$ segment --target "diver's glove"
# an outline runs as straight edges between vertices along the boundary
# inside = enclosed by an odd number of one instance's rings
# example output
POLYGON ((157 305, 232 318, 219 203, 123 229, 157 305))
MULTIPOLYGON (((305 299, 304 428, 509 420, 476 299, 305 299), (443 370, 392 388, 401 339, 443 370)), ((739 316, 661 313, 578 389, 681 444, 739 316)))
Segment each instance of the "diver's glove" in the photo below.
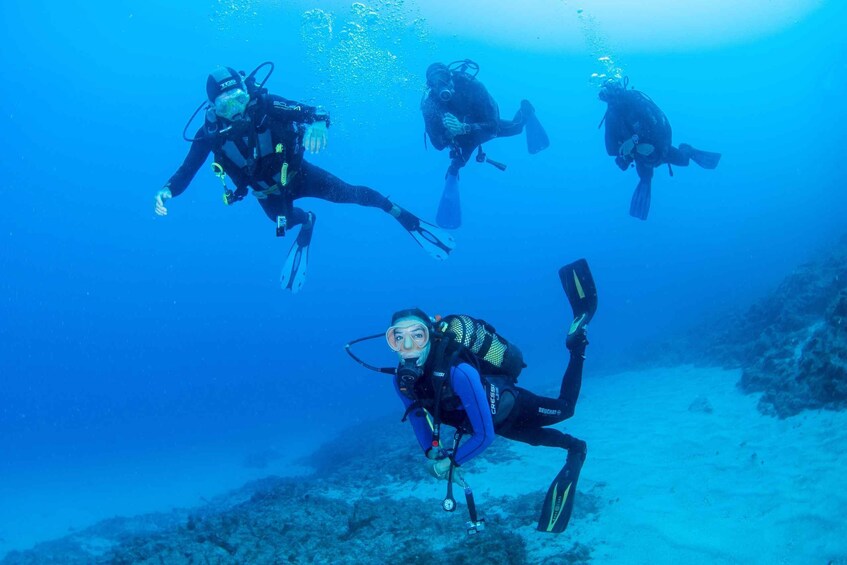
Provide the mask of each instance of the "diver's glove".
POLYGON ((622 156, 616 156, 615 161, 616 165, 623 171, 627 170, 632 162, 632 158, 629 156, 624 157, 622 156))
POLYGON ((442 119, 443 124, 452 137, 456 137, 455 136, 469 133, 471 129, 469 125, 461 122, 451 113, 446 113, 442 119))
MULTIPOLYGON (((427 468, 429 473, 438 480, 447 480, 451 463, 451 459, 446 457, 432 462, 427 462, 427 468)), ((455 467, 453 471, 453 482, 463 487, 465 484, 462 474, 459 468, 455 467)))
POLYGON ((165 205, 165 201, 173 197, 171 191, 167 188, 163 188, 156 193, 155 200, 155 213, 160 216, 166 216, 168 212, 165 205))
POLYGON ((327 125, 325 121, 320 120, 312 123, 308 128, 304 136, 304 141, 303 141, 305 149, 312 153, 317 153, 326 148, 328 141, 327 125))

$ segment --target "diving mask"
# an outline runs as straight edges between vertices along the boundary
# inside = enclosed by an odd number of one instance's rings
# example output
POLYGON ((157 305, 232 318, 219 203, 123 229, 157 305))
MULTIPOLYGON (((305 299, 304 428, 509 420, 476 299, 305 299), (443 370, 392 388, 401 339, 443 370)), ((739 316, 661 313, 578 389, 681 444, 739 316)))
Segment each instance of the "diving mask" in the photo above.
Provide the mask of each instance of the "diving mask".
POLYGON ((419 358, 425 351, 429 342, 430 337, 428 328, 422 323, 414 320, 403 321, 389 328, 386 332, 386 340, 390 348, 399 354, 401 358, 408 359, 419 358))
POLYGON ((233 119, 244 114, 250 99, 249 93, 239 88, 222 93, 216 98, 214 102, 215 113, 222 118, 229 120, 233 119))

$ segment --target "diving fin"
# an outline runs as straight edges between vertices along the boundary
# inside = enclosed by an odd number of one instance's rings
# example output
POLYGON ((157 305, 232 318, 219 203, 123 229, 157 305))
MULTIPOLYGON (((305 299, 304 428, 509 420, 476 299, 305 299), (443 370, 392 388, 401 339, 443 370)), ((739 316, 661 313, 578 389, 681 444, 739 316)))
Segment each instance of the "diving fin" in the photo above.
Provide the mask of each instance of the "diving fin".
POLYGON ((458 180, 458 175, 453 175, 448 172, 446 178, 441 198, 438 207, 436 218, 437 225, 446 229, 458 229, 461 225, 461 207, 458 180))
POLYGON ((582 467, 586 457, 586 449, 580 449, 568 450, 567 461, 550 486, 546 495, 537 527, 538 531, 554 533, 558 534, 564 532, 572 514, 578 479, 582 467))
POLYGON ((296 293, 302 288, 306 278, 309 255, 309 247, 313 232, 316 216, 310 212, 308 222, 303 225, 296 239, 289 252, 285 263, 282 270, 280 283, 282 288, 290 290, 292 293, 296 293))
POLYGON ((701 167, 705 169, 715 169, 718 165, 722 155, 719 153, 698 150, 687 144, 680 144, 679 149, 682 152, 701 167))
POLYGON ((549 138, 546 132, 536 116, 534 108, 528 100, 521 100, 521 112, 523 117, 528 151, 531 154, 536 154, 550 146, 549 138))
POLYGON ((634 192, 631 200, 630 213, 631 216, 642 220, 647 220, 651 202, 651 180, 640 180, 634 192))
POLYGON ((423 249, 433 257, 438 260, 445 260, 449 254, 455 247, 455 242, 452 236, 447 232, 433 225, 421 220, 416 216, 394 203, 391 213, 423 249))
MULTIPOLYGON (((562 286, 572 308, 574 319, 569 329, 567 341, 584 341, 584 329, 592 319, 597 309, 597 292, 593 276, 585 259, 580 259, 572 263, 564 266, 559 271, 559 275, 562 286)), ((569 350, 575 344, 568 343, 569 350)))

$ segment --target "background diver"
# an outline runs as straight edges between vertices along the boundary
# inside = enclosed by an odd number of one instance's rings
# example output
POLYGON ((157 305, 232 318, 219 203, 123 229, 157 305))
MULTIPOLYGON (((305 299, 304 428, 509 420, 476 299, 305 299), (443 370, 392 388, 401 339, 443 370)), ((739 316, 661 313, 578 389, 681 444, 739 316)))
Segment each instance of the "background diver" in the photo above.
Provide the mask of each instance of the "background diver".
MULTIPOLYGON (((535 446, 557 447, 567 450, 566 463, 551 485, 543 505, 538 527, 542 531, 559 533, 565 530, 571 515, 577 480, 587 452, 586 442, 549 427, 573 416, 581 386, 587 328, 596 310, 597 300, 596 288, 586 261, 582 259, 560 269, 559 275, 574 312, 574 318, 565 341, 571 355, 556 398, 541 397, 515 384, 524 364, 521 352, 486 323, 464 315, 453 315, 434 320, 417 308, 395 312, 385 336, 389 347, 399 355, 400 363, 397 368, 377 368, 362 361, 350 351, 350 346, 360 341, 379 338, 382 334, 358 339, 348 344, 347 350, 353 358, 367 368, 394 375, 395 388, 406 409, 404 420, 408 417, 428 462, 428 470, 435 477, 448 480, 448 501, 451 497, 450 480, 467 487, 458 467, 482 453, 498 435, 535 446), (445 448, 440 440, 441 423, 457 429, 452 448, 445 448)), ((472 523, 476 521, 474 504, 469 496, 472 523)))
POLYGON ((615 157, 615 163, 625 172, 634 161, 639 180, 631 201, 630 215, 646 221, 650 206, 653 169, 667 163, 672 176, 671 165, 688 166, 690 159, 707 170, 717 168, 721 154, 699 150, 687 144, 680 144, 678 148, 672 146, 672 133, 670 124, 664 113, 646 94, 628 87, 628 77, 622 80, 610 79, 600 89, 598 98, 608 104, 601 126, 605 122, 605 142, 607 155, 615 157))
POLYGON ((427 89, 421 102, 421 106, 426 132, 432 145, 440 151, 449 146, 451 163, 445 177, 445 183, 436 218, 437 225, 454 230, 461 225, 461 212, 458 187, 458 171, 468 162, 474 151, 478 150, 477 161, 491 163, 504 171, 505 165, 486 158, 481 145, 494 138, 516 136, 526 129, 528 153, 535 154, 549 146, 549 138, 536 117, 534 108, 527 100, 523 100, 512 121, 501 120, 498 105, 482 83, 476 77, 480 67, 474 62, 466 59, 449 64, 434 63, 429 66, 426 72, 427 89))
POLYGON ((337 203, 350 203, 382 209, 396 219, 424 249, 437 259, 445 259, 454 246, 452 237, 420 219, 371 188, 351 185, 304 160, 304 150, 317 153, 326 147, 330 116, 321 109, 270 94, 263 87, 273 70, 273 64, 267 61, 247 76, 229 67, 218 67, 208 76, 206 87, 208 102, 200 105, 182 134, 192 145, 183 163, 155 197, 155 212, 162 217, 167 214, 165 201, 184 192, 210 153, 214 155, 213 170, 223 183, 225 204, 230 205, 243 199, 250 189, 269 218, 276 224, 278 237, 285 235, 286 230, 298 225, 302 227, 289 253, 281 275, 281 286, 297 293, 305 281, 310 243, 315 223, 315 214, 294 206, 293 202, 299 198, 314 197, 337 203), (205 121, 192 139, 186 137, 186 131, 194 117, 205 104, 205 121), (270 70, 261 83, 256 84, 256 71, 269 64, 270 70), (231 177, 236 190, 227 189, 226 176, 231 177))

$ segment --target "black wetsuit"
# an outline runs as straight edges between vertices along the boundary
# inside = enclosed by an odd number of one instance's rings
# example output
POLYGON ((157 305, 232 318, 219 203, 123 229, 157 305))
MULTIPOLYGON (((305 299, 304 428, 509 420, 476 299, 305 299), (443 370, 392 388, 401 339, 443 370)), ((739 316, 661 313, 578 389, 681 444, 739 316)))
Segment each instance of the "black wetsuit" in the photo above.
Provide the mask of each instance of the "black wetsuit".
POLYGON ((624 171, 634 160, 639 178, 644 182, 649 183, 653 176, 653 169, 667 163, 679 166, 687 166, 690 158, 672 145, 672 132, 670 124, 665 114, 649 97, 637 90, 622 90, 615 96, 609 99, 607 112, 605 118, 605 142, 607 154, 620 159, 615 160, 624 171), (635 150, 621 156, 621 146, 632 140, 637 135, 637 144, 651 144, 655 149, 648 156, 635 150))
MULTIPOLYGON (((582 442, 558 430, 547 427, 573 417, 581 387, 584 358, 577 354, 572 354, 562 380, 559 396, 555 398, 539 396, 526 389, 511 384, 499 389, 499 402, 498 409, 504 414, 499 418, 495 417, 495 430, 497 434, 510 439, 530 444, 568 449, 574 448, 574 442, 582 442), (510 407, 509 403, 513 400, 514 405, 510 407)), ((487 377, 489 390, 497 384, 497 377, 487 377)))
POLYGON ((249 120, 233 124, 220 120, 209 120, 199 129, 183 163, 165 186, 175 197, 184 192, 211 152, 236 187, 235 197, 241 200, 251 189, 268 217, 276 223, 278 216, 285 216, 288 228, 308 222, 308 213, 292 205, 294 200, 305 197, 314 197, 337 203, 352 203, 388 211, 393 207, 388 198, 368 187, 351 185, 304 160, 303 138, 309 124, 319 121, 329 122, 328 116, 318 112, 316 108, 277 96, 267 94, 254 97, 246 109, 249 120))
POLYGON ((421 106, 426 132, 433 147, 440 151, 449 146, 451 161, 449 173, 455 175, 468 161, 478 146, 497 137, 507 137, 520 134, 524 126, 521 110, 517 112, 513 121, 501 120, 498 105, 482 83, 464 72, 452 72, 454 92, 450 100, 446 102, 439 99, 437 93, 431 90, 422 101, 421 106), (453 114, 459 121, 471 127, 467 134, 460 134, 453 137, 443 124, 443 116, 448 113, 453 114))

